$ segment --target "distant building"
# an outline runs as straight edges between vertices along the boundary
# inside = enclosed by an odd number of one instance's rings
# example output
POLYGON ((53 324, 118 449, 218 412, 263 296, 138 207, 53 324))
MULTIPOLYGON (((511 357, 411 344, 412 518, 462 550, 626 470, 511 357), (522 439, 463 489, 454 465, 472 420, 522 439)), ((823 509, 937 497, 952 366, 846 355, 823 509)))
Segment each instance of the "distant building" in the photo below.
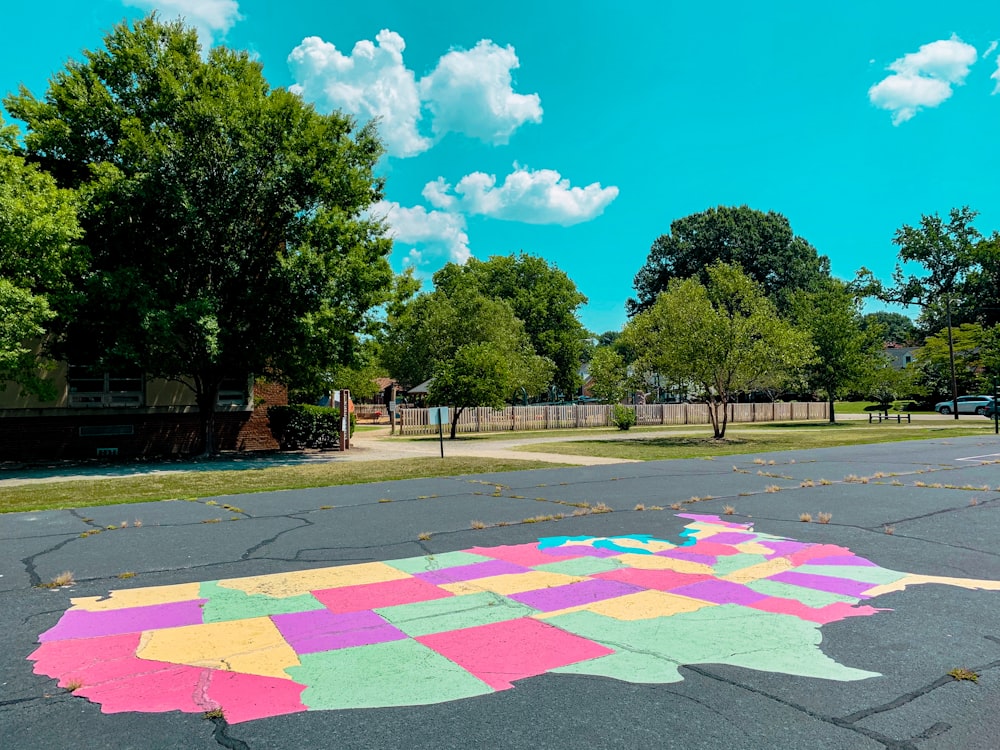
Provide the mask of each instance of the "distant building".
POLYGON ((908 366, 916 360, 916 353, 920 347, 907 346, 891 342, 885 344, 884 353, 889 359, 894 369, 901 370, 908 366))

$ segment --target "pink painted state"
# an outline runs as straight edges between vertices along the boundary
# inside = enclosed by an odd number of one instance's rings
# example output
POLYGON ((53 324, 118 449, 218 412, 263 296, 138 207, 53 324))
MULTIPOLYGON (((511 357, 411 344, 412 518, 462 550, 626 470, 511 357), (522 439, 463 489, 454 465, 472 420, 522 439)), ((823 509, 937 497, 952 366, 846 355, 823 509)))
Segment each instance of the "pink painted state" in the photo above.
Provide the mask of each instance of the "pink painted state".
POLYGON ((209 698, 223 708, 226 720, 230 724, 257 719, 306 711, 308 707, 301 702, 301 694, 306 686, 293 681, 263 676, 213 670, 208 690, 209 698))
POLYGON ((354 612, 449 597, 453 594, 419 578, 405 578, 397 580, 311 591, 312 595, 332 612, 339 613, 354 612))
POLYGON ((623 568, 595 574, 591 577, 624 582, 644 588, 667 592, 683 586, 704 581, 715 580, 713 576, 706 574, 689 574, 668 570, 648 570, 628 568, 623 568))
MULTIPOLYGON (((470 553, 499 560, 503 560, 527 567, 531 567, 558 562, 565 559, 568 555, 564 554, 558 556, 539 550, 537 542, 518 545, 507 545, 485 548, 476 546, 466 551, 470 553)), ((583 556, 584 552, 582 546, 576 556, 583 556)))
POLYGON ((418 637, 416 640, 459 665, 496 690, 505 690, 513 687, 513 681, 545 673, 552 669, 614 653, 614 651, 592 641, 563 631, 534 619, 522 618, 514 620, 418 637))
MULTIPOLYGON (((708 540, 698 541, 696 545, 690 549, 697 552, 698 554, 709 555, 717 557, 722 556, 729 556, 741 554, 739 550, 730 545, 715 542, 715 535, 708 540)), ((659 553, 669 557, 668 553, 674 551, 669 551, 664 553, 659 553)))
POLYGON ((676 514, 680 518, 685 518, 712 525, 741 530, 746 530, 752 527, 753 523, 747 523, 729 522, 721 520, 718 516, 702 514, 676 514))
POLYGON ((208 599, 193 600, 103 611, 94 611, 71 609, 65 612, 56 625, 39 636, 39 642, 70 639, 90 638, 199 624, 202 623, 202 606, 208 599))
POLYGON ((140 659, 134 655, 141 636, 137 633, 67 641, 52 641, 42 644, 29 658, 36 660, 34 672, 59 678, 62 686, 76 681, 83 685, 75 692, 101 705, 103 714, 130 711, 165 712, 173 710, 201 712, 215 707, 204 695, 210 669, 140 659))
POLYGON ((786 557, 799 551, 807 549, 813 545, 794 541, 765 539, 757 539, 759 544, 772 550, 773 554, 767 556, 769 560, 778 557, 786 557))
POLYGON ((749 604, 749 607, 770 613, 791 615, 803 620, 814 622, 823 625, 850 617, 875 615, 880 610, 867 605, 857 606, 844 602, 838 602, 819 608, 811 608, 798 601, 775 597, 771 597, 749 604))
MULTIPOLYGON (((835 545, 825 544, 820 545, 810 545, 803 549, 788 555, 788 559, 796 566, 807 564, 816 559, 834 556, 847 556, 856 557, 849 549, 835 545)), ((855 558, 860 560, 864 558, 855 558)))
POLYGON ((757 535, 753 533, 729 532, 722 532, 710 536, 711 543, 731 545, 735 545, 748 542, 759 541, 757 535))

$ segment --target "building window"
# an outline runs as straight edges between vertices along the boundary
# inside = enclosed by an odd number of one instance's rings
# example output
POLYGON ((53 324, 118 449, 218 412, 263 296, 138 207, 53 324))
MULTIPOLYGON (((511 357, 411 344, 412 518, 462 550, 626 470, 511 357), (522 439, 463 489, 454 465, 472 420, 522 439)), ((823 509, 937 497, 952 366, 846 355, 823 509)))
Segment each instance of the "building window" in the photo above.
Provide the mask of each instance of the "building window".
POLYGON ((142 373, 113 372, 97 370, 91 367, 71 364, 68 368, 69 402, 70 407, 135 407, 142 406, 144 401, 143 378, 142 373))
POLYGON ((250 388, 249 380, 246 378, 225 378, 220 385, 217 401, 218 406, 244 406, 248 404, 248 395, 250 388))

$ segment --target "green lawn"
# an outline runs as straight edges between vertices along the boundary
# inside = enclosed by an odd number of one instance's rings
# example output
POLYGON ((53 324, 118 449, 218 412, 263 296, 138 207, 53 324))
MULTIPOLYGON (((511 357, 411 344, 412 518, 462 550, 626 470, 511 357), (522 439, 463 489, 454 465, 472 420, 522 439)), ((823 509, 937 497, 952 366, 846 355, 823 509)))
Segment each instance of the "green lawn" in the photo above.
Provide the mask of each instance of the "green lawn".
POLYGON ((982 424, 961 427, 896 424, 839 423, 833 425, 817 423, 782 423, 771 425, 759 425, 753 428, 729 428, 726 439, 718 441, 711 438, 709 428, 707 436, 689 435, 641 438, 626 440, 593 440, 546 443, 542 449, 537 446, 522 446, 518 450, 543 450, 548 453, 642 460, 653 460, 714 457, 789 450, 878 443, 897 441, 993 434, 993 424, 984 419, 982 424))
POLYGON ((192 499, 235 494, 365 483, 422 477, 435 477, 532 469, 560 465, 529 460, 509 460, 463 457, 405 459, 388 462, 374 461, 299 465, 295 466, 145 475, 110 479, 61 481, 29 484, 0 489, 0 513, 109 505, 175 499, 192 499))

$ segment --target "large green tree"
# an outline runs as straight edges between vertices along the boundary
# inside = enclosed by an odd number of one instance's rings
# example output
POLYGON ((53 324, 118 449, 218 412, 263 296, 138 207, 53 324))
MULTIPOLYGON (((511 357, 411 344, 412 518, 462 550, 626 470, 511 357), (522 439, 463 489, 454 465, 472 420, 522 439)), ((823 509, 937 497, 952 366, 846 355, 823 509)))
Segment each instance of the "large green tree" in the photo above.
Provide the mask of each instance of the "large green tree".
POLYGON ((850 390, 857 390, 870 380, 873 371, 884 357, 882 353, 883 329, 876 325, 864 326, 858 297, 848 285, 836 279, 828 279, 814 291, 800 291, 794 294, 791 301, 792 319, 800 329, 807 332, 816 351, 815 359, 805 367, 805 376, 810 387, 823 393, 829 402, 829 422, 835 423, 835 400, 850 390))
POLYGON ((579 369, 590 336, 577 317, 578 308, 587 302, 586 296, 579 292, 574 283, 565 273, 542 258, 522 253, 508 256, 493 256, 485 262, 471 257, 464 265, 448 264, 434 275, 434 286, 450 295, 461 286, 471 286, 485 296, 506 301, 523 324, 536 354, 552 361, 555 366, 555 384, 567 397, 575 394, 580 385, 579 369))
POLYGON ((595 349, 589 364, 589 373, 591 381, 590 390, 593 395, 604 403, 618 403, 625 397, 628 378, 628 370, 624 358, 610 346, 600 346, 595 349))
POLYGON ((892 275, 892 285, 882 284, 867 267, 859 269, 855 283, 863 293, 891 303, 921 307, 924 319, 940 320, 947 334, 951 391, 954 415, 958 419, 958 386, 954 350, 952 314, 955 302, 968 276, 978 264, 977 249, 982 237, 972 223, 977 216, 976 212, 967 207, 952 208, 946 221, 937 214, 922 216, 918 226, 903 225, 896 233, 892 242, 899 247, 897 264, 892 275), (922 266, 923 273, 912 273, 916 266, 922 266))
POLYGON ((794 234, 787 218, 776 212, 762 212, 746 206, 734 207, 721 206, 672 221, 669 232, 655 239, 645 264, 633 279, 637 298, 628 300, 626 306, 630 316, 652 307, 661 293, 667 290, 671 281, 696 276, 703 283, 707 282, 707 267, 717 262, 739 265, 749 277, 757 282, 780 310, 786 310, 790 293, 798 289, 808 289, 829 275, 829 261, 804 239, 794 234))
POLYGON ((456 407, 450 432, 453 439, 458 418, 464 409, 477 406, 501 407, 511 399, 518 388, 533 393, 543 389, 551 376, 553 367, 551 361, 535 354, 522 323, 505 300, 488 298, 470 286, 458 286, 448 293, 441 289, 419 295, 405 305, 398 306, 389 316, 382 348, 382 360, 392 376, 400 382, 412 386, 433 378, 429 391, 431 403, 456 407))
POLYGON ((195 31, 178 22, 163 23, 155 15, 113 28, 101 50, 89 51, 55 75, 41 100, 25 89, 5 99, 7 110, 26 123, 25 155, 53 174, 61 186, 79 189, 86 201, 81 220, 93 267, 84 291, 89 304, 79 312, 69 355, 74 361, 109 366, 120 363, 187 384, 194 392, 205 429, 205 452, 213 451, 213 412, 222 379, 254 373, 276 375, 292 383, 308 374, 351 359, 357 333, 370 324, 369 310, 385 300, 393 278, 386 259, 391 246, 380 223, 366 217, 366 209, 382 196, 382 183, 372 171, 383 150, 373 127, 359 128, 340 112, 322 116, 293 93, 268 86, 259 63, 246 53, 215 46, 203 56, 195 31))
POLYGON ((885 311, 876 311, 862 316, 861 325, 864 330, 875 327, 882 329, 883 342, 905 345, 915 345, 919 338, 919 331, 913 319, 901 313, 885 311))
POLYGON ((72 305, 73 280, 86 268, 86 256, 79 244, 81 232, 77 219, 75 195, 71 191, 59 189, 52 178, 14 153, 17 148, 14 131, 0 120, 0 389, 13 380, 24 390, 44 398, 55 396, 53 386, 40 375, 48 361, 45 356, 58 322, 56 310, 62 310, 65 316, 72 305))
POLYGON ((735 393, 753 390, 757 384, 798 370, 811 359, 813 351, 807 334, 797 329, 780 317, 773 302, 766 296, 762 287, 736 266, 716 262, 707 269, 707 284, 697 278, 673 279, 651 308, 634 316, 622 333, 639 354, 637 369, 662 374, 675 381, 692 384, 700 389, 707 403, 715 439, 724 439, 728 420, 727 405, 735 393))

